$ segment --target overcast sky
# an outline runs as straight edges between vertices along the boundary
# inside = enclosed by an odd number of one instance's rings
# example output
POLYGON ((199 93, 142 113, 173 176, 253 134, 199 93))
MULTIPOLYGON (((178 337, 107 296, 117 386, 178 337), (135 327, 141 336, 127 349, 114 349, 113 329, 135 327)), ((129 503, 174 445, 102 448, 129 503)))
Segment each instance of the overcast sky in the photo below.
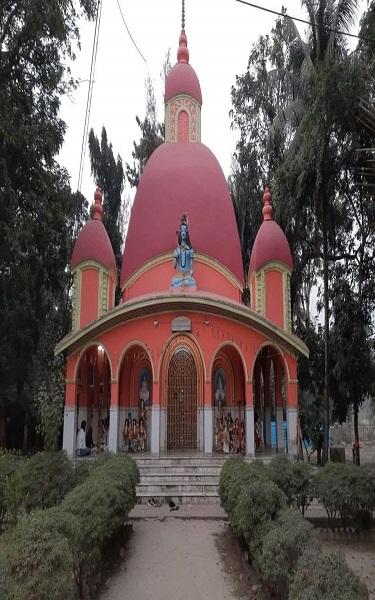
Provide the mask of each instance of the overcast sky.
MULTIPOLYGON (((141 133, 135 122, 135 114, 144 119, 146 96, 144 82, 149 73, 153 81, 160 108, 158 120, 164 120, 160 74, 167 50, 171 48, 171 64, 175 63, 181 24, 181 0, 118 0, 130 32, 146 61, 137 52, 124 26, 116 0, 103 0, 102 14, 90 117, 89 124, 99 137, 103 124, 106 128, 109 140, 113 145, 115 155, 120 154, 125 162, 131 160, 132 142, 139 139, 141 133)), ((239 3, 234 0, 185 0, 185 25, 191 64, 199 78, 203 95, 202 118, 202 141, 215 153, 227 177, 230 170, 230 158, 235 146, 236 136, 230 129, 229 111, 231 107, 230 91, 237 75, 245 72, 251 47, 260 35, 269 33, 275 21, 275 16, 239 3)), ((77 190, 78 178, 94 30, 94 24, 81 22, 81 49, 72 68, 73 76, 83 81, 72 96, 63 100, 61 114, 68 126, 65 143, 58 161, 69 170, 72 190, 77 190)), ((300 7, 300 0, 258 0, 257 4, 278 11, 284 4, 289 15, 306 18, 300 7)), ((86 153, 81 191, 90 202, 93 198, 94 183, 90 173, 88 147, 86 153)), ((360 14, 366 8, 367 0, 360 0, 360 14)))

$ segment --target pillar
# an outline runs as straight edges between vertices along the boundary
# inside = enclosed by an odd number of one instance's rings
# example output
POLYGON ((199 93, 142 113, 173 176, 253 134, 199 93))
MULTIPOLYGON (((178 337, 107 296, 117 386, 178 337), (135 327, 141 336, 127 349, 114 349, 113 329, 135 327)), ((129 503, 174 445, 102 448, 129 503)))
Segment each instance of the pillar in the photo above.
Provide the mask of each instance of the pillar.
POLYGON ((297 441, 297 409, 293 407, 287 407, 287 450, 289 459, 297 460, 298 456, 297 441))
POLYGON ((151 413, 151 454, 155 456, 159 456, 160 452, 160 447, 161 443, 160 439, 161 425, 160 395, 160 386, 158 381, 153 381, 153 389, 151 413))
POLYGON ((274 365, 275 387, 275 407, 276 429, 276 447, 278 452, 285 452, 284 439, 283 416, 283 409, 282 386, 282 366, 281 359, 282 358, 278 357, 274 365))
POLYGON ((272 444, 271 441, 271 413, 270 390, 270 359, 266 357, 265 361, 266 361, 263 369, 264 387, 264 443, 266 449, 266 447, 270 448, 272 444))
POLYGON ((205 381, 204 392, 204 428, 203 432, 204 442, 203 446, 205 454, 210 454, 213 452, 214 442, 214 419, 213 398, 212 381, 205 381))
POLYGON ((109 423, 108 444, 108 448, 110 452, 117 453, 119 445, 118 446, 119 432, 119 386, 117 380, 113 380, 111 384, 111 403, 109 413, 109 423))
POLYGON ((74 381, 68 381, 67 379, 66 384, 65 403, 64 412, 63 449, 69 457, 73 457, 75 454, 77 427, 77 415, 75 403, 76 386, 74 381))

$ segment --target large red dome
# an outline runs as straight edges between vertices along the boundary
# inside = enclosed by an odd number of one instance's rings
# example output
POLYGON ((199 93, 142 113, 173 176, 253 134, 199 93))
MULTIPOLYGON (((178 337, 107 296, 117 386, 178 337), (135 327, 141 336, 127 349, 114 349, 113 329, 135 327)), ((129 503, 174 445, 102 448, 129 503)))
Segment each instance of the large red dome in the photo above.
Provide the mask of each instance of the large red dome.
POLYGON ((242 256, 234 211, 226 180, 218 161, 210 150, 202 143, 165 142, 151 156, 142 175, 135 198, 131 214, 124 252, 120 283, 122 285, 126 279, 150 259, 164 252, 172 252, 176 244, 176 233, 183 213, 187 212, 188 216, 190 239, 194 250, 202 252, 214 258, 230 270, 242 284, 243 278, 242 256))
POLYGON ((92 259, 97 261, 110 270, 116 272, 116 265, 113 250, 106 230, 101 220, 94 219, 90 219, 84 226, 80 232, 75 243, 71 259, 71 268, 73 268, 79 263, 83 261, 92 259))
POLYGON ((188 94, 202 104, 202 95, 199 81, 195 71, 188 63, 180 62, 173 66, 169 73, 166 83, 165 92, 165 102, 167 102, 173 97, 179 94, 188 94))

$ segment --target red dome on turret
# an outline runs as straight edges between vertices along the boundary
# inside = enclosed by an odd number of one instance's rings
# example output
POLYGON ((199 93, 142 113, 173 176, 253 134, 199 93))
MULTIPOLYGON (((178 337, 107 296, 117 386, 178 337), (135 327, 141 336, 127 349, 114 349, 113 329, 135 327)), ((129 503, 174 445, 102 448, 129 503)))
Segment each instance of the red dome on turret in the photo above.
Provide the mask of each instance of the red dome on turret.
POLYGON ((267 185, 263 196, 264 204, 262 211, 263 213, 263 222, 260 227, 254 242, 250 260, 249 273, 259 270, 268 263, 276 261, 284 264, 293 271, 293 259, 287 239, 284 233, 280 227, 272 218, 271 194, 267 185))
POLYGON ((191 242, 195 252, 202 252, 214 258, 230 270, 242 284, 243 278, 242 256, 234 211, 226 180, 219 164, 212 152, 202 143, 165 142, 151 156, 142 175, 134 201, 125 246, 120 284, 150 259, 164 252, 172 252, 176 243, 176 230, 183 212, 188 214, 191 242))
POLYGON ((170 71, 166 81, 165 94, 165 103, 175 96, 181 94, 188 94, 198 101, 201 106, 202 102, 202 97, 200 85, 198 78, 194 70, 189 63, 189 51, 187 47, 187 39, 184 27, 184 16, 181 34, 179 40, 179 47, 177 53, 177 62, 170 71))
POLYGON ((76 240, 73 251, 70 264, 72 269, 81 262, 87 260, 96 260, 108 269, 116 272, 116 266, 114 254, 108 234, 102 222, 102 196, 100 187, 97 187, 94 197, 93 216, 84 226, 80 232, 76 240))

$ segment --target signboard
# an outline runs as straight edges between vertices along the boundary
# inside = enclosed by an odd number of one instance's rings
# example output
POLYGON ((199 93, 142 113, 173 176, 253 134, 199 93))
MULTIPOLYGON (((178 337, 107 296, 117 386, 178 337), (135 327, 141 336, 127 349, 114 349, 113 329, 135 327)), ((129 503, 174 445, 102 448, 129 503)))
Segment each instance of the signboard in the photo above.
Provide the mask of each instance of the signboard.
POLYGON ((186 331, 191 332, 191 321, 189 318, 185 317, 178 317, 172 320, 172 332, 179 332, 186 331))

